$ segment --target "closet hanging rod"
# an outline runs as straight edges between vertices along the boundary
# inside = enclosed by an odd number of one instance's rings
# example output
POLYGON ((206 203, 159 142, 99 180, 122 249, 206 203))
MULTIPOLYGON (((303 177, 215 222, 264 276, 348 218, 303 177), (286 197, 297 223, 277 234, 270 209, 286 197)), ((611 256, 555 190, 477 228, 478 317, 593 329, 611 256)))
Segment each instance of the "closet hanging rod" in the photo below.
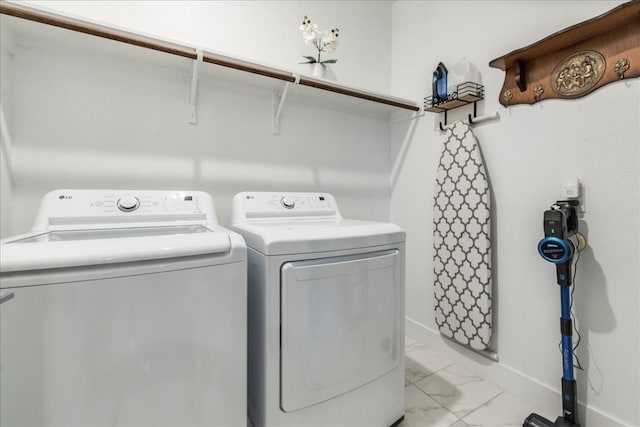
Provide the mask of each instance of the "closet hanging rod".
MULTIPOLYGON (((0 13, 69 30, 154 50, 191 59, 197 59, 197 49, 190 47, 118 29, 92 23, 11 3, 0 2, 0 13)), ((287 81, 294 81, 294 77, 290 73, 272 68, 251 63, 211 52, 203 51, 203 61, 213 64, 287 81)))
MULTIPOLYGON (((0 14, 2 14, 103 38, 179 56, 190 59, 197 59, 197 50, 194 48, 106 26, 100 25, 13 3, 2 1, 0 5, 0 14)), ((203 51, 203 62, 209 63, 250 73, 257 74, 287 82, 293 82, 297 79, 293 73, 278 69, 211 52, 203 51)), ((327 91, 408 110, 419 111, 421 107, 416 103, 406 102, 389 97, 381 96, 364 91, 314 79, 302 77, 299 82, 300 85, 312 87, 327 91)))
POLYGON ((0 2, 0 13, 69 30, 100 37, 159 51, 192 59, 197 59, 196 49, 183 46, 176 44, 147 37, 124 31, 79 20, 48 12, 35 9, 21 5, 4 2, 0 2))
POLYGON ((312 87, 323 90, 345 95, 366 100, 414 111, 419 111, 423 108, 417 104, 408 104, 408 103, 378 96, 372 93, 342 86, 338 84, 301 75, 299 83, 300 85, 312 87))

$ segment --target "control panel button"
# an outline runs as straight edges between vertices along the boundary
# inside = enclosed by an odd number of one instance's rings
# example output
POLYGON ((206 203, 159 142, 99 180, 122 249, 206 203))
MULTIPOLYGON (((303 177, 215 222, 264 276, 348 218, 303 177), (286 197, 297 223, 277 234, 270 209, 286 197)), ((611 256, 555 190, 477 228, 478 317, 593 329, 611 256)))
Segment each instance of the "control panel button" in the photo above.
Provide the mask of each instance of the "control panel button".
POLYGON ((136 210, 140 205, 140 201, 136 197, 132 196, 124 196, 118 200, 117 205, 120 210, 124 212, 130 212, 136 210))
POLYGON ((288 209, 290 209, 294 208, 295 204, 295 203, 294 199, 288 196, 285 196, 281 198, 281 202, 282 206, 288 209))

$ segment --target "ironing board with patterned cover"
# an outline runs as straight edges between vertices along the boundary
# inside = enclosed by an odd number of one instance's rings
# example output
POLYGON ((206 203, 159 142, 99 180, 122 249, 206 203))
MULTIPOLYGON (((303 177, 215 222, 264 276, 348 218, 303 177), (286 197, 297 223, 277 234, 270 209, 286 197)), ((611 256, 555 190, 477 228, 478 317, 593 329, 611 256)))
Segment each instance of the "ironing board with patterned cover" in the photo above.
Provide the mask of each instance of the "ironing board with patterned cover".
POLYGON ((445 146, 438 167, 434 200, 434 273, 435 317, 440 333, 476 350, 484 350, 490 345, 492 328, 490 201, 489 185, 481 154, 475 138, 468 124, 456 122, 453 127, 447 130, 445 146))

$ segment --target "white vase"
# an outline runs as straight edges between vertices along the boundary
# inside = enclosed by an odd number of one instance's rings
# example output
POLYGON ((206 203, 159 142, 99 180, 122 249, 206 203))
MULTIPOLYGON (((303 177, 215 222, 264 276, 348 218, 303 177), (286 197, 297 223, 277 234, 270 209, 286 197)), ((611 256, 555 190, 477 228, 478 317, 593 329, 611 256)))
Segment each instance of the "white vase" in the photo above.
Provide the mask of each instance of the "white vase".
POLYGON ((313 65, 313 69, 312 73, 314 77, 323 78, 324 80, 326 73, 326 64, 318 63, 314 63, 313 65))

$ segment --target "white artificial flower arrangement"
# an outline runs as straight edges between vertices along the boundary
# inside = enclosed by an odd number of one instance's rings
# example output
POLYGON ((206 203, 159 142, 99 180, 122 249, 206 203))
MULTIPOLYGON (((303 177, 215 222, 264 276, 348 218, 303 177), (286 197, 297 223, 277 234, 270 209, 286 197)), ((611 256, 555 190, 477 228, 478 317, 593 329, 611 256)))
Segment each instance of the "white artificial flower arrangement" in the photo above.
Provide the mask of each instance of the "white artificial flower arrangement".
POLYGON ((306 64, 321 63, 319 64, 336 63, 337 59, 329 59, 321 60, 321 54, 324 52, 329 53, 333 53, 337 47, 338 41, 339 31, 338 27, 330 30, 319 31, 316 24, 312 23, 310 19, 304 15, 303 24, 299 27, 302 33, 305 43, 313 45, 317 50, 317 58, 312 56, 302 56, 307 60, 306 64))

